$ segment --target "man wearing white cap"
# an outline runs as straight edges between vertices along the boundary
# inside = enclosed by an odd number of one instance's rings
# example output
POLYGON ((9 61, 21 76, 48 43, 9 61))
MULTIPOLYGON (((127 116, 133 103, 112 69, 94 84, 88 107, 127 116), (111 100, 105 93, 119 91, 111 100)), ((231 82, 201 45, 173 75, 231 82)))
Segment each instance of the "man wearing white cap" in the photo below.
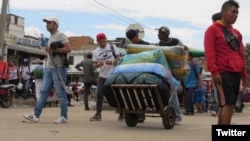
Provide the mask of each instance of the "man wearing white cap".
POLYGON ((43 80, 40 90, 40 97, 36 105, 32 114, 24 114, 23 117, 29 120, 34 122, 38 122, 44 106, 46 102, 49 95, 50 90, 54 87, 59 97, 59 100, 61 109, 60 118, 59 118, 53 122, 56 123, 67 123, 67 96, 64 83, 65 84, 67 73, 67 63, 66 65, 65 60, 67 57, 67 53, 71 52, 71 47, 68 39, 66 35, 58 31, 59 24, 59 20, 54 17, 50 17, 42 20, 44 23, 45 21, 47 30, 50 32, 51 36, 45 49, 47 53, 47 57, 49 58, 47 63, 47 67, 44 73, 43 80), (63 80, 60 80, 58 73, 58 71, 61 76, 63 80), (51 56, 54 58, 50 58, 50 54, 54 54, 51 56), (63 81, 64 84, 60 84, 62 83, 59 81, 63 81), (52 63, 52 59, 54 60, 52 63))

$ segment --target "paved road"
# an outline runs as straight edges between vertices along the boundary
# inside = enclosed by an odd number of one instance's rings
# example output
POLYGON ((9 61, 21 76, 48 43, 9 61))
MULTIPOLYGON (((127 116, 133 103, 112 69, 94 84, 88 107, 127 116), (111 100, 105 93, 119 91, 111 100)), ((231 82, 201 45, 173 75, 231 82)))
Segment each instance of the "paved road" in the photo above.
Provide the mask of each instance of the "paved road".
MULTIPOLYGON (((217 118, 210 116, 210 113, 197 114, 193 116, 183 116, 183 120, 179 125, 175 125, 173 129, 167 130, 164 129, 161 118, 157 118, 147 117, 144 123, 140 123, 135 127, 127 127, 125 122, 117 121, 118 114, 116 114, 114 110, 104 110, 102 114, 103 118, 102 121, 92 122, 88 119, 94 114, 95 110, 85 111, 80 101, 73 107, 69 107, 69 124, 64 124, 56 125, 51 122, 59 116, 59 107, 48 107, 44 109, 39 123, 32 123, 22 118, 22 114, 32 112, 33 108, 30 106, 24 105, 15 107, 15 106, 6 109, 0 108, 0 140, 3 141, 81 141, 85 140, 92 141, 151 141, 155 140, 160 141, 185 141, 183 140, 192 141, 211 141, 211 125, 217 123, 217 118)), ((250 124, 250 103, 246 107, 242 113, 235 113, 232 122, 236 124, 250 124)))

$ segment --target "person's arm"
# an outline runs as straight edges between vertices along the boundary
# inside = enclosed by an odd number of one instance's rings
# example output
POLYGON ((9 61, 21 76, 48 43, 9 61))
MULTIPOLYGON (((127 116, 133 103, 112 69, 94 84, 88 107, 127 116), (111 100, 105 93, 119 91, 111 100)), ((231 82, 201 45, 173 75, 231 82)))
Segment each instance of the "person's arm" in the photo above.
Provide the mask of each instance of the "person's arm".
POLYGON ((214 26, 210 26, 206 31, 205 33, 204 40, 205 57, 208 71, 211 72, 213 81, 216 84, 221 85, 222 83, 222 81, 219 70, 218 69, 217 65, 216 61, 217 63, 216 57, 217 59, 216 50, 216 30, 214 26))
POLYGON ((121 56, 120 57, 120 52, 118 48, 115 46, 114 47, 115 55, 115 59, 114 59, 112 64, 115 65, 116 65, 116 64, 119 60, 121 56))
POLYGON ((93 67, 95 68, 98 68, 104 65, 105 61, 104 63, 104 60, 98 60, 98 59, 95 52, 94 50, 92 59, 93 63, 93 67))
POLYGON ((247 67, 246 63, 245 54, 244 46, 242 40, 242 36, 240 32, 238 32, 238 37, 240 42, 240 46, 239 53, 242 58, 243 62, 242 60, 243 64, 243 66, 241 74, 242 74, 242 82, 241 80, 242 84, 241 82, 243 89, 245 89, 248 82, 248 77, 247 70, 246 66, 247 67))
POLYGON ((197 82, 198 86, 202 86, 202 84, 201 73, 198 73, 200 70, 197 64, 197 67, 198 71, 196 73, 197 78, 197 82))
POLYGON ((94 68, 98 68, 104 65, 104 61, 93 61, 93 66, 94 68))
POLYGON ((80 67, 84 67, 82 65, 83 62, 79 62, 81 63, 76 64, 75 69, 77 69, 78 71, 82 71, 84 70, 80 67))
POLYGON ((60 33, 59 36, 60 41, 63 45, 63 47, 62 48, 58 48, 54 50, 53 51, 53 52, 63 54, 72 52, 71 51, 71 46, 68 39, 66 35, 62 33, 60 33))
POLYGON ((65 46, 62 48, 58 48, 52 51, 54 52, 63 54, 64 53, 70 53, 71 51, 71 47, 69 42, 62 44, 65 46))
POLYGON ((18 74, 19 82, 20 84, 22 81, 22 73, 21 68, 17 67, 18 74))

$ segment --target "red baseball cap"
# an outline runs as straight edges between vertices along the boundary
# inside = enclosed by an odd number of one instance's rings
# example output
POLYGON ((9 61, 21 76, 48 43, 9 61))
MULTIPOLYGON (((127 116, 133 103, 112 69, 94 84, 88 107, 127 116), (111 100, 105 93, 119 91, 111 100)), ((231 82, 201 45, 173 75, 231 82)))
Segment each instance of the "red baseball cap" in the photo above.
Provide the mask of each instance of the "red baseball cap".
POLYGON ((104 33, 100 33, 98 35, 97 33, 96 39, 98 43, 101 39, 107 39, 105 34, 104 33))

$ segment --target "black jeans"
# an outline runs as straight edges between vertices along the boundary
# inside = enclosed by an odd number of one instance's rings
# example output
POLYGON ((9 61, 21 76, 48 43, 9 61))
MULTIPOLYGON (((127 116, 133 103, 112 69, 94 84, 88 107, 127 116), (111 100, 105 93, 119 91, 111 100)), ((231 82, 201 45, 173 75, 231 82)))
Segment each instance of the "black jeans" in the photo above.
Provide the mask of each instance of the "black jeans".
POLYGON ((90 93, 90 89, 92 85, 92 83, 84 83, 84 102, 85 108, 89 108, 88 103, 88 97, 90 93))
POLYGON ((187 88, 187 94, 186 92, 187 95, 185 105, 185 111, 189 113, 194 113, 194 109, 193 105, 194 105, 193 101, 193 97, 195 88, 187 88))

